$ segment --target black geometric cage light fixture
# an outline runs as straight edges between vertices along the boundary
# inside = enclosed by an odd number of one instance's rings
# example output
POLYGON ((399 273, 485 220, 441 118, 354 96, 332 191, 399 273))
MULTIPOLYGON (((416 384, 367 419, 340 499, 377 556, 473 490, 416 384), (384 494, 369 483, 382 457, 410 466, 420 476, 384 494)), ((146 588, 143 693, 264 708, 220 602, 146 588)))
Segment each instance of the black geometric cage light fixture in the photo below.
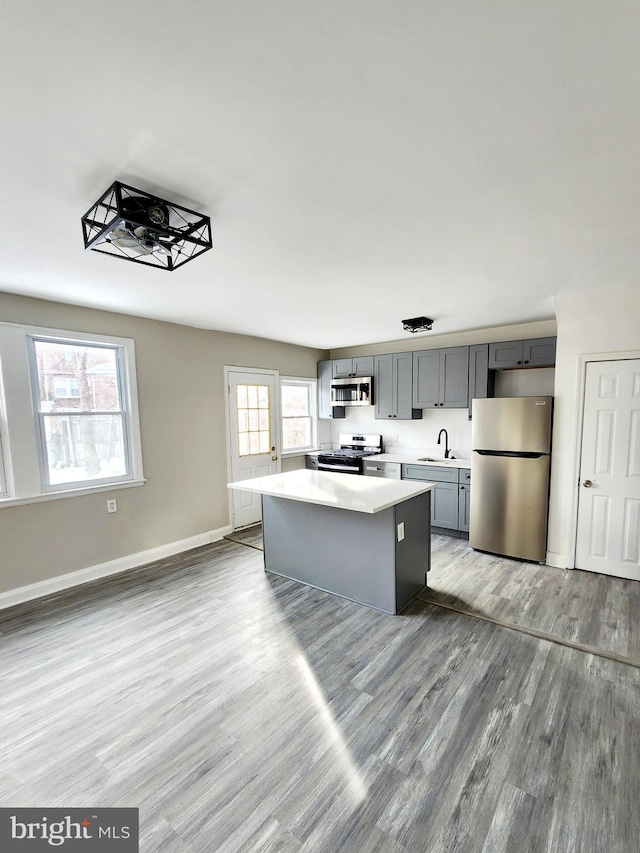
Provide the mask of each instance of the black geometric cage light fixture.
POLYGON ((115 181, 82 218, 85 249, 104 253, 138 263, 142 263, 171 271, 181 266, 212 247, 211 228, 209 217, 136 188, 115 181))
POLYGON ((413 333, 432 330, 433 320, 423 316, 402 320, 403 328, 406 331, 413 333))

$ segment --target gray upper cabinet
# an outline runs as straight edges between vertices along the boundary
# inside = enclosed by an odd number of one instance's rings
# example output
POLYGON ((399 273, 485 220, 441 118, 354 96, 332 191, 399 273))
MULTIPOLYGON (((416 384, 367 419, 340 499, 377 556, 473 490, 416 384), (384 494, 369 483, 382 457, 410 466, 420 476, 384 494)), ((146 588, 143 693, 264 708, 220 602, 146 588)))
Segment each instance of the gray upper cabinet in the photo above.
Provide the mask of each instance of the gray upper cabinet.
POLYGON ((441 355, 440 364, 440 402, 442 406, 452 408, 468 408, 468 369, 469 349, 466 345, 462 347, 449 348, 440 350, 441 355))
POLYGON ((374 366, 374 356, 359 356, 359 357, 335 359, 332 363, 333 367, 333 378, 347 378, 355 376, 373 376, 374 366))
POLYGON ((331 397, 332 361, 328 360, 318 362, 317 367, 317 374, 318 382, 317 386, 318 400, 318 416, 320 419, 345 418, 345 407, 331 406, 331 397))
POLYGON ((525 340, 523 350, 523 361, 524 365, 535 366, 554 366, 556 357, 556 337, 545 338, 525 340))
POLYGON ((423 408, 439 406, 440 394, 440 350, 417 351, 413 353, 413 397, 414 405, 418 408, 423 408))
POLYGON ((374 380, 375 394, 374 398, 375 402, 374 410, 375 418, 391 418, 394 410, 393 356, 389 354, 374 357, 374 380))
POLYGON ((481 344, 469 346, 469 390, 468 394, 469 404, 469 418, 472 418, 472 404, 474 398, 483 398, 492 397, 494 393, 495 376, 495 372, 489 370, 488 361, 488 357, 489 344, 481 344))
POLYGON ((469 346, 432 350, 413 352, 413 404, 415 408, 445 407, 452 408, 467 408, 469 399, 469 346))
POLYGON ((343 358, 339 359, 333 360, 332 365, 333 372, 332 374, 333 378, 347 378, 351 376, 353 371, 353 358, 343 358))
POLYGON ((522 367, 546 367, 555 365, 556 343, 556 337, 493 343, 489 345, 489 369, 506 369, 522 367))
POLYGON ((418 419, 422 417, 422 411, 412 408, 412 353, 387 354, 374 357, 374 379, 375 419, 418 419))

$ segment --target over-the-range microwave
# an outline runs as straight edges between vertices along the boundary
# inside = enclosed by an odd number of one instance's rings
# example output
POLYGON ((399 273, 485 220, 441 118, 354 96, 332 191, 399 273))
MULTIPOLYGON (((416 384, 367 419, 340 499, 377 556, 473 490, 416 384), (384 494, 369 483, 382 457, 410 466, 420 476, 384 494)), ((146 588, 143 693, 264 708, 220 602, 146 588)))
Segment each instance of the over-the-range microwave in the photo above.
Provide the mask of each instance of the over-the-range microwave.
POLYGON ((365 406, 373 404, 373 383, 371 377, 351 377, 353 378, 335 379, 331 381, 331 404, 337 406, 365 406))

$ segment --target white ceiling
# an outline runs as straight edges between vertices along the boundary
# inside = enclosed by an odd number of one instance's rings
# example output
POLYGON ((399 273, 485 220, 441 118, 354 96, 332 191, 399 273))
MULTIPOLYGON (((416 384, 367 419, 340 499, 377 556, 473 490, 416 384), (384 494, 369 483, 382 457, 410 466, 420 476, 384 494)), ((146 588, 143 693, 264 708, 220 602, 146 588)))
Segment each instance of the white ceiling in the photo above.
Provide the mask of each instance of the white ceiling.
POLYGON ((2 221, 1 225, 0 290, 222 330, 329 348, 400 339, 402 318, 425 314, 435 319, 433 334, 552 318, 554 293, 638 282, 640 267, 640 7, 637 2, 590 0, 306 0, 115 0, 102 4, 70 0, 5 2, 0 15, 2 221), (171 274, 84 250, 79 219, 115 178, 211 215, 214 249, 171 274))

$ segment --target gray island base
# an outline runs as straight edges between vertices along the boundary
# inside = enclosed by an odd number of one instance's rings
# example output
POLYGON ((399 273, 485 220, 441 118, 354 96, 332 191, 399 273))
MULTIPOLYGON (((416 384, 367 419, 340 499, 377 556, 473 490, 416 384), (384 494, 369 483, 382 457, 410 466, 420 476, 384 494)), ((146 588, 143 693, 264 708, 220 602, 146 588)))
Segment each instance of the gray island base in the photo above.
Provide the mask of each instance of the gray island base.
POLYGON ((400 613, 427 583, 427 573, 430 568, 430 493, 435 485, 431 483, 363 477, 340 473, 299 470, 229 484, 229 488, 256 492, 262 494, 264 554, 265 570, 392 614, 400 613))
POLYGON ((406 607, 427 582, 427 573, 430 568, 430 493, 428 492, 373 514, 368 514, 262 495, 264 554, 265 570, 395 615, 406 607), (397 526, 404 522, 404 539, 398 543, 397 526))

